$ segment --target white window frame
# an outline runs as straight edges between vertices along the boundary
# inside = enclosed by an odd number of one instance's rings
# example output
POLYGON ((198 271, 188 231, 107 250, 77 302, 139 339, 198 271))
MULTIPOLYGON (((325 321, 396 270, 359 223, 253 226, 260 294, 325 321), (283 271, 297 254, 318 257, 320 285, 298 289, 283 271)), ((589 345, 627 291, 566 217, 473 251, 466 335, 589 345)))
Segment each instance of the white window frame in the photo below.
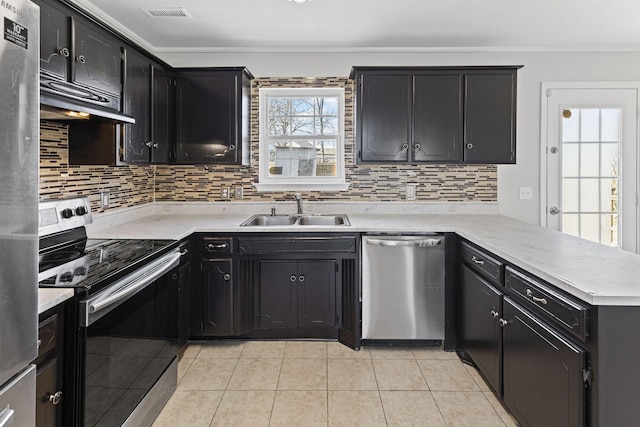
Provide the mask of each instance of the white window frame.
POLYGON ((303 190, 318 191, 346 191, 350 184, 346 182, 345 173, 345 88, 335 88, 259 88, 259 95, 259 182, 253 184, 258 191, 274 191, 303 190), (269 151, 267 101, 269 97, 321 97, 325 96, 338 97, 338 128, 336 154, 336 177, 319 176, 291 177, 273 178, 269 176, 269 151))

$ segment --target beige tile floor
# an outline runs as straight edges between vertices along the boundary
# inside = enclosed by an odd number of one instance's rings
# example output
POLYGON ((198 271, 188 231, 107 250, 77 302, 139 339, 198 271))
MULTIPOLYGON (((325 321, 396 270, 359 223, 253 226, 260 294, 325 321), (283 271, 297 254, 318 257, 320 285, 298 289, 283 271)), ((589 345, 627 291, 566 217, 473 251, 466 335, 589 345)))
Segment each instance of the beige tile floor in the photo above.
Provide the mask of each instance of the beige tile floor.
POLYGON ((423 349, 366 347, 357 352, 335 342, 299 341, 225 341, 191 344, 180 361, 177 388, 152 427, 245 426, 420 426, 424 427, 453 426, 518 426, 488 388, 475 369, 462 363, 454 354, 435 349, 423 349))

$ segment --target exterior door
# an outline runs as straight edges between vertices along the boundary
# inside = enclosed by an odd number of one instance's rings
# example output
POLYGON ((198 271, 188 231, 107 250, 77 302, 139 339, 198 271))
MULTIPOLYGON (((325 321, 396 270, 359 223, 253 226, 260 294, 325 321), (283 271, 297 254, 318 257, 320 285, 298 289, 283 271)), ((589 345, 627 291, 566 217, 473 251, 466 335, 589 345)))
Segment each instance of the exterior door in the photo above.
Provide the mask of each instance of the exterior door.
POLYGON ((542 222, 548 227, 585 239, 635 252, 638 250, 638 217, 637 202, 638 180, 637 168, 638 160, 637 108, 638 89, 625 87, 611 88, 556 88, 543 86, 543 109, 546 105, 546 143, 543 148, 546 159, 546 182, 541 183, 546 189, 546 204, 542 222))

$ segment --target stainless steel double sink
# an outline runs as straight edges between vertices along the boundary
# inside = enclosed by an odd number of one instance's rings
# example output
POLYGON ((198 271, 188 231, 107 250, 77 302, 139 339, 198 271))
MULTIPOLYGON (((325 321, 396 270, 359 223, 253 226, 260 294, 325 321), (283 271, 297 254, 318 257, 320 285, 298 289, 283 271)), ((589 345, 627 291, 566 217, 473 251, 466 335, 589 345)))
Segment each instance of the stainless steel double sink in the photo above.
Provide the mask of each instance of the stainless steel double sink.
POLYGON ((331 214, 301 214, 279 215, 270 215, 258 214, 251 217, 240 225, 243 226, 351 226, 347 215, 342 214, 335 215, 331 214))

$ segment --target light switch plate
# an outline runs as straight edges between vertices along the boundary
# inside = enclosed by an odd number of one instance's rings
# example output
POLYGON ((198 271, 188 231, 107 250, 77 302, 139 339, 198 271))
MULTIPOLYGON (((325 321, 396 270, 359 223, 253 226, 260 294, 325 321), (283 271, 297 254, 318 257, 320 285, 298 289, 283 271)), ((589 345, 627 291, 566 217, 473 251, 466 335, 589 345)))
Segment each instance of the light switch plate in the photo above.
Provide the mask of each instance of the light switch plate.
POLYGON ((531 200, 532 198, 532 187, 520 187, 519 192, 520 190, 520 200, 531 200))
POLYGON ((235 187, 234 190, 234 198, 237 199, 243 199, 243 187, 235 187))
POLYGON ((413 183, 409 183, 406 187, 406 200, 415 200, 416 198, 416 192, 417 184, 413 183))

